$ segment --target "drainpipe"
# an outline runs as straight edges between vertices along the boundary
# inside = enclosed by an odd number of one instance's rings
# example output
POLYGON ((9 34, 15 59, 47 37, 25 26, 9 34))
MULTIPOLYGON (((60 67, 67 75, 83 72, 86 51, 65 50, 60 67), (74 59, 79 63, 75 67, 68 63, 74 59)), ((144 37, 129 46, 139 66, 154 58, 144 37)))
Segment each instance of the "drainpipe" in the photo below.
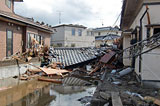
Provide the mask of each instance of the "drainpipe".
MULTIPOLYGON (((143 26, 142 25, 142 21, 144 17, 148 11, 149 8, 146 8, 146 11, 145 11, 140 19, 140 24, 139 37, 139 42, 142 41, 142 32, 143 26)), ((141 74, 142 62, 142 58, 141 51, 142 53, 142 49, 141 45, 142 47, 142 43, 143 42, 139 43, 140 49, 139 62, 139 71, 141 74)), ((141 76, 140 74, 140 78, 141 80, 141 76)))

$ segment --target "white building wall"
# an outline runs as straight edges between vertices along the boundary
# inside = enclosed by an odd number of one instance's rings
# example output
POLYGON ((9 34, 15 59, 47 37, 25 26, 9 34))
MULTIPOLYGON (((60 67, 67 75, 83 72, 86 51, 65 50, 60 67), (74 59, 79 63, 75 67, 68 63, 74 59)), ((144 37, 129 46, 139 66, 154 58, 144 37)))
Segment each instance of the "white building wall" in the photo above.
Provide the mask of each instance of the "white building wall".
MULTIPOLYGON (((146 54, 142 55, 142 69, 141 67, 142 72, 140 73, 139 72, 139 61, 138 57, 136 60, 136 64, 135 69, 136 73, 141 75, 142 80, 160 80, 159 61, 160 63, 160 55, 157 55, 155 54, 160 53, 160 48, 158 48, 146 54)), ((160 5, 149 5, 149 15, 150 13, 151 24, 160 24, 160 17, 158 9, 159 11, 160 9, 160 5)), ((135 28, 135 27, 140 25, 140 19, 144 12, 145 12, 146 8, 144 5, 143 7, 137 16, 130 28, 135 28)), ((142 39, 145 39, 146 37, 146 29, 145 25, 149 24, 148 23, 147 17, 146 14, 143 20, 143 34, 142 39)), ((145 50, 148 48, 147 46, 145 50)))
POLYGON ((111 30, 101 31, 100 30, 98 31, 94 31, 94 36, 103 36, 104 35, 111 34, 115 34, 121 36, 121 31, 109 31, 111 30), (100 31, 100 35, 99 34, 100 31))
MULTIPOLYGON (((131 56, 128 54, 130 54, 129 51, 124 51, 123 54, 123 64, 126 66, 131 66, 131 59, 127 57, 131 56)), ((123 40, 123 50, 129 47, 130 47, 130 45, 131 35, 124 35, 123 40)))
POLYGON ((52 46, 54 44, 55 45, 59 43, 60 44, 61 43, 63 47, 64 45, 64 40, 65 42, 64 33, 64 27, 58 27, 53 29, 57 29, 56 30, 54 34, 52 34, 51 43, 52 46))
POLYGON ((95 45, 95 37, 93 36, 87 36, 87 29, 85 28, 72 27, 68 26, 62 26, 64 27, 60 27, 56 28, 57 32, 56 33, 52 35, 52 44, 54 41, 54 44, 61 43, 62 43, 62 46, 65 47, 71 47, 74 43, 75 45, 75 47, 94 47, 95 45), (78 34, 78 30, 81 29, 82 31, 82 36, 79 36, 78 34), (72 35, 72 28, 75 28, 75 35, 72 35))
POLYGON ((95 37, 93 36, 87 36, 87 29, 83 28, 75 28, 75 34, 76 35, 72 35, 72 28, 73 28, 75 27, 65 27, 65 46, 69 46, 69 47, 73 44, 75 44, 75 47, 88 47, 95 46, 95 42, 93 41, 95 41, 95 37), (78 30, 81 29, 82 31, 82 36, 79 36, 78 34, 78 30))

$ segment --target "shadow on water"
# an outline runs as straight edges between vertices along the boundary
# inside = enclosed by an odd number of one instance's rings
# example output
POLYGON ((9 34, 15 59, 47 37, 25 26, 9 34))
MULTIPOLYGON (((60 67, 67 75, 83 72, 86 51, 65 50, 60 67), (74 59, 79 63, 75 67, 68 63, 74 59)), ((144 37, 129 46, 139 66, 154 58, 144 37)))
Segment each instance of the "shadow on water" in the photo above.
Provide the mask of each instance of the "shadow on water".
POLYGON ((77 86, 58 85, 44 82, 40 82, 35 80, 30 81, 24 82, 20 84, 16 84, 15 86, 9 87, 9 89, 0 91, 0 106, 76 106, 84 106, 77 100, 79 99, 86 96, 91 96, 93 93, 95 89, 95 87, 77 86))

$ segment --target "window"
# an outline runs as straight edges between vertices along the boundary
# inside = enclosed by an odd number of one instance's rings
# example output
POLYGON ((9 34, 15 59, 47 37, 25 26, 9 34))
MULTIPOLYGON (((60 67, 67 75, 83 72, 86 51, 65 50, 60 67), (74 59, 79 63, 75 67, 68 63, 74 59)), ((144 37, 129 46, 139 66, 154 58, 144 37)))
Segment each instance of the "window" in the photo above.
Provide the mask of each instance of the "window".
POLYGON ((39 35, 39 42, 40 46, 42 42, 42 37, 43 36, 39 35))
POLYGON ((62 43, 57 43, 58 48, 59 47, 62 47, 62 43))
POLYGON ((71 47, 75 47, 75 44, 73 43, 72 42, 71 47))
POLYGON ((31 37, 29 32, 27 35, 27 48, 31 48, 31 37))
POLYGON ((42 41, 43 40, 42 36, 30 33, 28 33, 27 36, 27 48, 32 48, 34 42, 34 46, 37 47, 38 47, 38 42, 40 45, 43 44, 42 41))
POLYGON ((160 28, 154 28, 154 32, 153 35, 160 33, 160 28))
POLYGON ((151 28, 147 28, 147 38, 151 37, 150 36, 151 30, 151 28))
POLYGON ((8 57, 12 55, 13 53, 13 32, 11 30, 7 30, 6 35, 6 56, 8 57))
POLYGON ((90 34, 90 31, 87 31, 87 36, 91 35, 90 34))
POLYGON ((78 31, 78 35, 81 36, 82 36, 82 30, 80 28, 78 31))
POLYGON ((98 32, 98 35, 101 35, 101 32, 98 32))
POLYGON ((72 28, 72 35, 75 35, 75 28, 72 28))
POLYGON ((11 8, 11 0, 5 0, 6 6, 9 8, 11 8))
POLYGON ((89 36, 93 36, 93 32, 91 31, 87 31, 87 35, 89 36))

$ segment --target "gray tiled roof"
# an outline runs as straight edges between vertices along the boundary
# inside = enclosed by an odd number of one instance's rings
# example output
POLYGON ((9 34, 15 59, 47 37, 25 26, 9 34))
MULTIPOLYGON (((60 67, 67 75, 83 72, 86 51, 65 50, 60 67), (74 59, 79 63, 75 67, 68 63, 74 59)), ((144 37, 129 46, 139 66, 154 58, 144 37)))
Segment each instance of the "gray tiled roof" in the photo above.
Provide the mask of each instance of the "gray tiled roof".
POLYGON ((98 54, 96 49, 90 48, 53 48, 55 49, 51 48, 53 49, 53 53, 55 57, 56 58, 52 58, 52 62, 60 62, 62 63, 64 67, 78 64, 84 62, 89 61, 89 60, 97 58, 97 56, 98 54))

